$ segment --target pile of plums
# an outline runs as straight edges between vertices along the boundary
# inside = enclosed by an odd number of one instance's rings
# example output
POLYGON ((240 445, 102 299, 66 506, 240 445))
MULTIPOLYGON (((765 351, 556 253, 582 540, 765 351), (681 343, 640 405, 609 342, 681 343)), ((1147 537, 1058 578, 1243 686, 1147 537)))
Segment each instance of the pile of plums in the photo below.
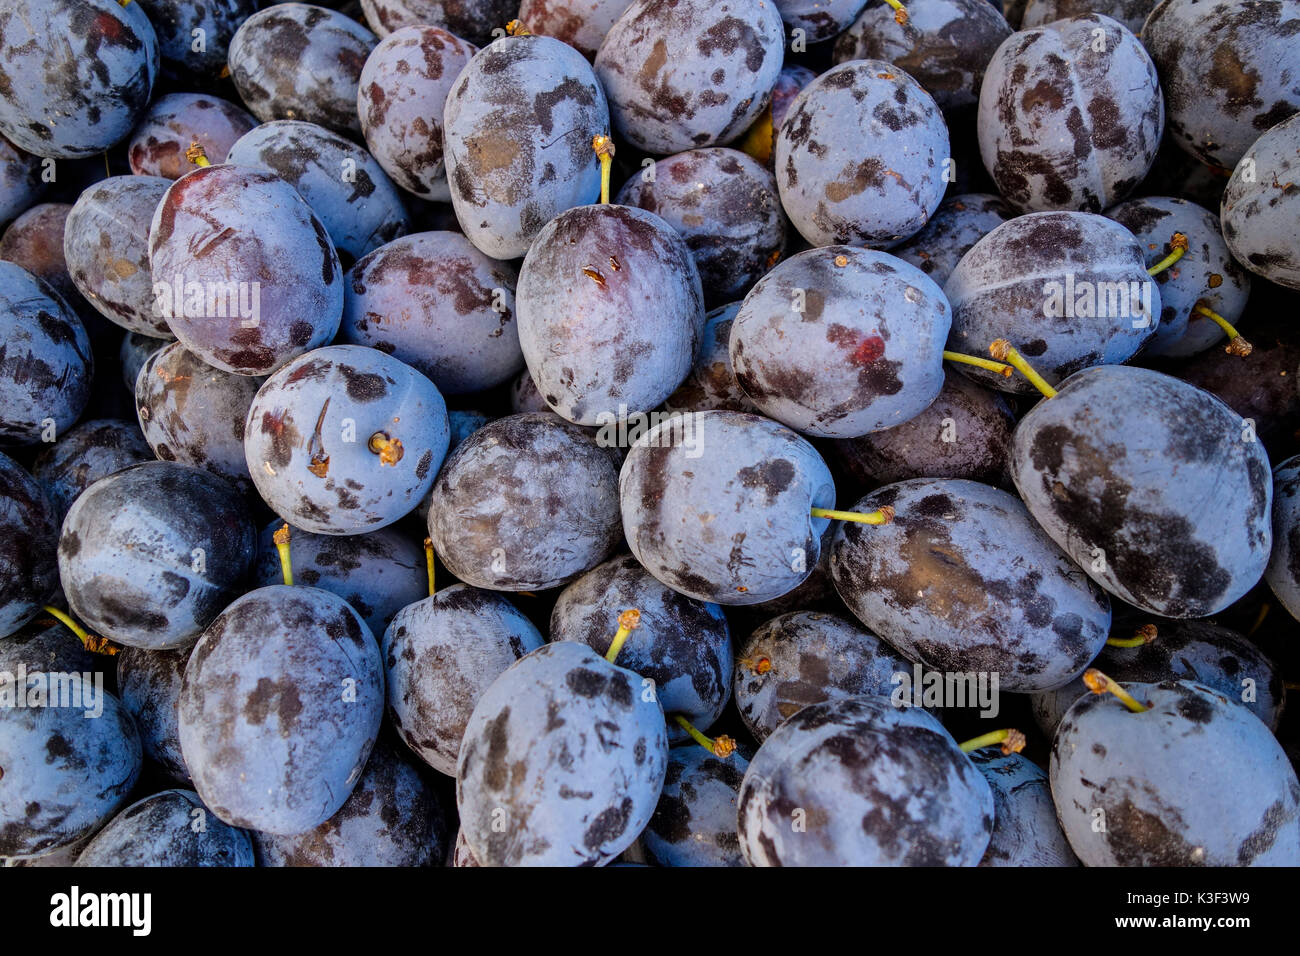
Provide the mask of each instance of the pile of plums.
POLYGON ((27 866, 255 866, 1300 865, 1300 724, 1284 708, 1300 656, 1300 0, 1060 3, 1049 0, 317 0, 7 0, 0 12, 0 863, 27 866))

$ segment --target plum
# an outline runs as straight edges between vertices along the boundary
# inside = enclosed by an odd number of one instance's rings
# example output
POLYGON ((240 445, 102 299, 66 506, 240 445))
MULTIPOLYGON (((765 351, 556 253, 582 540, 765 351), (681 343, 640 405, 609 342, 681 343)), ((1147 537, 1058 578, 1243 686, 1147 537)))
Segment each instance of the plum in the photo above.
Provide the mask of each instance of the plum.
POLYGON ((705 146, 724 145, 744 133, 767 105, 783 61, 783 28, 776 5, 757 0, 678 0, 672 4, 648 0, 634 0, 607 32, 594 61, 596 74, 609 99, 611 120, 620 139, 648 153, 670 154, 705 146))
POLYGON ((11 458, 0 452, 0 638, 8 637, 37 615, 59 588, 59 574, 56 562, 56 551, 59 534, 58 513, 39 483, 11 458))
POLYGON ((620 534, 617 455, 597 444, 590 433, 550 413, 528 413, 503 417, 476 431, 451 455, 434 483, 427 527, 438 554, 449 571, 467 584, 495 590, 518 591, 540 590, 565 584, 604 561, 618 546, 620 534))
POLYGON ((103 152, 125 138, 149 102, 159 63, 158 38, 140 4, 122 6, 117 0, 11 0, 0 13, 0 134, 28 153, 55 159, 75 159, 103 152))
POLYGON ((360 779, 338 812, 316 828, 300 834, 285 836, 256 832, 252 834, 260 866, 305 867, 377 867, 381 866, 414 867, 437 865, 447 853, 447 824, 437 796, 412 762, 381 736, 375 743, 360 779))
POLYGON ((103 316, 126 330, 154 337, 171 337, 170 329, 164 317, 155 310, 147 237, 155 211, 171 183, 165 178, 148 175, 110 177, 84 191, 68 213, 63 232, 63 254, 68 274, 77 291, 103 316))
POLYGON ((378 36, 385 37, 403 28, 415 25, 428 25, 442 29, 475 44, 487 43, 514 17, 518 8, 517 0, 474 0, 467 2, 460 0, 359 0, 366 21, 378 36))
POLYGON ((975 193, 958 195, 943 201, 925 226, 905 242, 893 248, 890 253, 917 267, 941 287, 945 284, 959 261, 980 239, 1016 215, 1001 198, 990 194, 975 193))
POLYGON ((15 632, 0 640, 0 673, 16 675, 21 667, 29 673, 77 673, 94 675, 111 673, 114 658, 90 651, 73 631, 48 613, 42 614, 38 612, 37 616, 15 632))
POLYGON ((641 676, 607 661, 586 645, 561 640, 527 654, 498 677, 480 697, 466 726, 457 769, 457 798, 462 830, 475 857, 485 866, 600 865, 609 862, 633 842, 652 816, 664 781, 668 750, 663 710, 655 696, 642 694, 641 676))
POLYGON ((194 648, 185 670, 179 703, 179 739, 198 794, 218 818, 232 825, 280 835, 297 834, 318 827, 337 812, 359 780, 380 727, 383 710, 383 669, 378 644, 360 616, 341 598, 319 589, 278 585, 253 590, 232 603, 209 626, 194 648))
POLYGON ((661 217, 682 236, 699 270, 706 303, 717 306, 738 298, 782 256, 786 242, 785 218, 772 174, 752 157, 733 149, 708 148, 687 151, 656 162, 653 178, 646 180, 646 171, 628 180, 618 194, 617 203, 638 207, 661 217))
MULTIPOLYGON (((550 641, 580 641, 602 655, 608 651, 614 635, 609 626, 623 608, 636 608, 640 613, 640 626, 619 655, 620 664, 653 682, 653 692, 668 715, 681 715, 703 731, 717 721, 731 696, 733 653, 727 619, 719 606, 688 598, 657 581, 632 557, 624 554, 594 568, 569 585, 558 597, 550 617, 550 641)), ((686 740, 685 733, 674 722, 669 729, 669 740, 686 740)))
POLYGON ((49 498, 59 526, 74 500, 96 481, 132 465, 154 460, 153 452, 134 423, 115 419, 85 420, 61 437, 51 446, 43 450, 32 463, 32 475, 39 481, 49 498))
POLYGON ((888 62, 873 59, 847 61, 818 76, 795 99, 776 137, 775 168, 782 205, 798 231, 814 247, 839 243, 888 249, 919 231, 939 206, 945 187, 943 163, 950 153, 947 128, 935 100, 912 78, 888 62))
POLYGON ((359 79, 365 60, 379 39, 368 29, 342 13, 306 3, 278 3, 245 19, 229 43, 228 60, 232 80, 247 108, 261 120, 296 119, 314 123, 343 134, 360 135, 361 129, 356 108, 359 79))
POLYGON ((0 445, 30 445, 39 441, 67 430, 77 421, 89 401, 93 362, 89 337, 80 319, 52 287, 17 265, 0 259, 0 445))
POLYGON ((1014 692, 1036 692, 1061 686, 1079 675, 1103 647, 1110 629, 1110 600, 1035 523, 1022 504, 1008 492, 965 480, 918 478, 872 491, 853 508, 866 513, 891 505, 897 512, 892 523, 876 528, 848 522, 839 529, 832 549, 831 568, 836 590, 854 615, 868 628, 910 658, 944 672, 986 672, 999 674, 1000 688, 1014 692))
POLYGON ((675 417, 649 430, 630 448, 618 481, 625 537, 633 554, 650 573, 669 587, 697 600, 730 605, 762 603, 787 593, 806 580, 817 563, 827 519, 811 517, 810 508, 833 508, 835 486, 824 462, 808 442, 784 426, 750 413, 707 411, 675 417))
POLYGON ((1170 131, 1177 144, 1204 163, 1231 170, 1260 135, 1300 110, 1300 62, 1296 60, 1297 39, 1300 35, 1300 3, 1295 0, 1162 0, 1148 16, 1142 31, 1143 42, 1157 66, 1166 97, 1170 131))
POLYGON ((342 136, 313 123, 279 119, 254 128, 233 144, 225 160, 230 163, 258 167, 277 174, 300 193, 322 222, 341 257, 354 260, 409 231, 409 219, 399 193, 372 155, 342 136))
POLYGON ((229 45, 240 24, 258 9, 258 0, 207 0, 201 4, 185 0, 137 0, 148 15, 157 35, 163 73, 175 79, 212 85, 224 76, 229 45))
POLYGON ((454 81, 476 52, 477 47, 440 28, 423 24, 399 29, 381 41, 367 59, 360 76, 357 106, 361 127, 368 148, 396 185, 415 195, 441 201, 450 200, 444 159, 443 108, 454 81))
POLYGON ((171 789, 156 793, 132 804, 111 820, 80 853, 76 865, 80 867, 251 867, 255 865, 253 846, 248 833, 209 817, 210 813, 197 794, 190 790, 171 789))
POLYGON ((1050 770, 1051 788, 1060 822, 1074 852, 1086 866, 1294 866, 1300 863, 1300 784, 1282 748, 1263 722, 1213 689, 1192 681, 1174 680, 1154 684, 1130 683, 1123 686, 1145 710, 1135 714, 1111 694, 1089 694, 1079 699, 1064 716, 1053 740, 1050 770))
POLYGON ((178 707, 185 668, 190 655, 189 647, 179 650, 152 650, 127 646, 118 653, 116 675, 122 705, 134 720, 141 739, 144 757, 168 778, 189 785, 190 773, 184 761, 179 738, 178 707))
POLYGON ((834 440, 829 449, 834 459, 852 476, 866 485, 886 484, 918 477, 962 478, 994 485, 1008 484, 1007 459, 1016 419, 1010 401, 999 393, 982 387, 961 374, 947 374, 938 397, 922 412, 902 424, 855 438, 834 440))
POLYGON ((989 845, 979 865, 983 867, 1048 867, 1077 866, 1078 862, 1073 853, 1057 819, 1047 774, 1020 753, 1003 754, 988 747, 971 752, 968 756, 989 785, 994 801, 994 826, 989 845))
POLYGON ((739 794, 738 825, 741 847, 747 861, 754 866, 976 866, 987 848, 993 826, 994 802, 987 783, 932 714, 916 708, 896 709, 885 697, 855 697, 814 704, 796 713, 771 734, 752 758, 739 794))
POLYGON ((186 152, 195 141, 202 146, 211 161, 222 161, 236 141, 258 124, 255 117, 235 104, 215 96, 191 93, 171 93, 157 97, 132 133, 128 149, 131 172, 136 175, 156 176, 176 180, 194 168, 186 157, 186 152))
POLYGON ((1227 251, 1216 215, 1185 199, 1154 196, 1135 199, 1112 207, 1105 214, 1135 234, 1152 265, 1172 252, 1171 237, 1179 233, 1187 237, 1189 248, 1175 264, 1154 276, 1159 288, 1161 309, 1156 332, 1143 348, 1143 357, 1184 357, 1203 351, 1223 339, 1225 331, 1212 320, 1192 310, 1201 303, 1235 324, 1244 312, 1250 291, 1250 277, 1227 251))
POLYGON ((1164 106, 1154 63, 1135 35, 1109 16, 1089 13, 1013 34, 1001 44, 987 67, 978 105, 978 139, 983 163, 1004 199, 1021 211, 1076 210, 1096 213, 1124 198, 1145 177, 1155 158, 1164 124, 1164 106))
POLYGON ((123 337, 119 350, 123 384, 133 396, 139 373, 150 356, 174 340, 170 336, 166 339, 156 338, 137 333, 129 333, 123 337))
POLYGON ((833 59, 836 64, 852 60, 876 60, 890 62, 918 81, 944 112, 972 108, 977 104, 984 71, 999 46, 1013 31, 996 7, 985 0, 907 0, 907 23, 898 25, 894 10, 884 3, 869 3, 857 18, 835 41, 833 59))
POLYGON ((296 190, 276 175, 260 169, 222 164, 195 170, 173 183, 156 209, 149 235, 149 253, 156 305, 176 337, 206 363, 239 375, 264 376, 294 357, 330 341, 338 329, 344 299, 341 265, 323 224, 296 190))
POLYGON ((550 407, 540 393, 528 369, 525 367, 514 380, 510 388, 510 410, 516 414, 530 412, 550 412, 550 407))
POLYGON ((157 459, 200 467, 224 478, 246 495, 254 489, 243 449, 247 413, 262 380, 226 372, 205 363, 178 342, 173 342, 148 357, 136 381, 135 398, 140 429, 157 459))
POLYGON ((381 646, 386 670, 387 712, 402 741, 426 764, 443 774, 454 777, 462 738, 475 704, 491 683, 520 657, 543 646, 545 639, 525 616, 500 594, 456 583, 399 610, 383 636, 381 646))
POLYGON ((913 664, 871 633, 841 615, 806 611, 796 611, 778 616, 759 626, 739 648, 740 661, 735 669, 734 690, 738 710, 747 727, 759 743, 765 741, 781 723, 808 706, 830 700, 875 695, 888 697, 895 688, 894 675, 900 673, 912 674, 913 664))
MULTIPOLYGON (((1224 193, 1221 208, 1223 235, 1231 254, 1245 267, 1271 281, 1290 289, 1300 289, 1300 184, 1300 113, 1271 128, 1256 140, 1236 167, 1224 193)), ((1296 12, 1293 33, 1300 38, 1300 3, 1295 3, 1296 12)), ((1294 69, 1300 84, 1300 62, 1294 69)))
POLYGON ((450 437, 444 400, 432 382, 407 365, 375 349, 340 344, 312 351, 286 364, 262 384, 249 407, 244 432, 244 449, 248 468, 259 493, 276 514, 294 526, 318 534, 354 534, 389 526, 414 509, 430 488, 447 452, 450 437))
POLYGON ((372 347, 403 361, 431 379, 444 395, 458 395, 491 389, 515 375, 525 365, 515 321, 516 268, 512 264, 489 258, 458 232, 434 231, 405 236, 378 248, 358 261, 345 278, 345 307, 339 336, 343 342, 372 347))
POLYGON ((29 153, 0 136, 0 225, 8 223, 40 200, 47 187, 46 181, 43 177, 43 166, 40 158, 29 153))
MULTIPOLYGON (((1143 247, 1129 230, 1104 216, 1079 212, 1043 212, 1017 217, 993 229, 959 261, 943 289, 952 308, 952 331, 947 348, 983 356, 996 339, 1006 339, 1024 354, 1048 383, 1053 385, 1082 368, 1128 361, 1156 333, 1161 313, 1159 285, 1148 274, 1143 247)), ((981 383, 1011 392, 1033 395, 1035 388, 1024 376, 1004 377, 998 373, 963 365, 960 370, 981 383)))
POLYGON ((738 383, 761 412, 788 426, 815 437, 851 438, 900 424, 920 414, 937 398, 944 381, 942 354, 949 332, 952 311, 941 289, 919 269, 886 253, 841 245, 806 250, 780 264, 756 283, 733 321, 728 347, 738 383))
POLYGON ((1022 20, 1016 29, 1023 30, 1040 27, 1060 20, 1093 13, 1105 15, 1119 22, 1134 35, 1140 35, 1147 17, 1156 5, 1157 0, 1027 0, 1023 6, 1022 20))
POLYGON ((681 385, 664 401, 663 406, 668 411, 686 412, 719 409, 738 411, 757 412, 756 408, 737 383, 729 352, 729 339, 734 318, 742 302, 733 302, 707 312, 702 345, 694 365, 681 385))
POLYGON ((130 466, 95 483, 74 501, 65 519, 58 547, 59 574, 70 608, 91 630, 120 644, 151 649, 181 648, 190 644, 241 590, 255 551, 255 531, 246 513, 246 506, 232 485, 208 472, 181 464, 157 461, 130 466))
POLYGON ((579 207, 559 214, 538 233, 521 267, 516 295, 519 341, 530 372, 551 409, 576 424, 594 425, 650 410, 668 398, 691 370, 703 336, 705 311, 699 272, 688 246, 665 220, 634 207, 609 204, 579 207))
POLYGON ((737 800, 744 775, 753 752, 748 748, 739 749, 726 757, 719 757, 703 747, 691 745, 670 749, 663 789, 657 806, 641 838, 650 859, 660 866, 719 866, 744 867, 746 863, 740 848, 736 827, 737 800))
MULTIPOLYGON (((347 601, 362 617, 374 635, 382 635, 393 617, 400 609, 420 599, 424 595, 426 575, 425 559, 419 545, 394 528, 383 529, 355 535, 322 535, 292 530, 289 544, 293 573, 296 582, 333 593, 347 601)), ((282 576, 280 557, 272 535, 283 526, 281 521, 276 521, 263 528, 252 573, 253 582, 262 586, 280 583, 282 576)))
POLYGON ((599 160, 592 146, 593 137, 609 132, 609 110, 604 92, 583 55, 556 39, 531 35, 502 37, 478 52, 459 73, 446 100, 443 116, 443 156, 455 214, 468 239, 484 253, 500 260, 521 257, 546 223, 564 210, 596 200, 600 184, 599 160))
POLYGON ((1252 429, 1212 394, 1158 372, 1129 366, 1106 365, 1080 371, 1064 382, 1055 397, 1039 403, 1021 420, 1012 439, 1011 472, 1017 489, 1035 520, 1104 589, 1139 608, 1168 618, 1204 617, 1225 609, 1258 582, 1270 557, 1272 481, 1267 457, 1252 429))
POLYGON ((1300 491, 1300 456, 1295 456, 1279 464, 1273 471, 1274 497, 1272 507, 1272 525, 1273 547, 1264 577, 1276 598, 1294 618, 1300 619, 1300 510, 1297 495, 1300 491))
MULTIPOLYGON (((1155 640, 1133 648, 1107 644, 1093 663, 1119 682, 1155 683, 1175 679, 1195 681, 1245 705, 1273 731, 1281 721, 1286 695, 1280 669, 1273 661, 1239 633, 1209 621, 1192 620, 1180 621, 1161 620, 1156 626, 1155 640)), ((1047 737, 1053 736, 1063 715, 1075 701, 1089 692, 1081 678, 1054 690, 1031 696, 1033 718, 1047 737)), ((1129 637, 1118 626, 1111 632, 1119 637, 1129 637)), ((1129 625, 1141 618, 1124 621, 1129 625)))
POLYGON ((102 682, 81 673, 61 674, 57 686, 29 675, 27 687, 16 687, 13 675, 0 677, 0 762, 0 857, 40 856, 76 842, 97 830, 126 802, 138 778, 142 762, 141 743, 132 720, 115 696, 103 690, 102 682), (26 701, 48 690, 43 706, 15 705, 19 694, 26 701))
POLYGON ((67 220, 73 208, 72 204, 52 202, 33 206, 13 221, 0 237, 0 258, 20 266, 52 287, 75 310, 79 303, 78 291, 70 276, 64 251, 67 220))
POLYGON ((575 48, 590 60, 594 59, 600 45, 613 25, 630 4, 632 0, 522 0, 518 8, 518 19, 529 32, 556 38, 575 48))

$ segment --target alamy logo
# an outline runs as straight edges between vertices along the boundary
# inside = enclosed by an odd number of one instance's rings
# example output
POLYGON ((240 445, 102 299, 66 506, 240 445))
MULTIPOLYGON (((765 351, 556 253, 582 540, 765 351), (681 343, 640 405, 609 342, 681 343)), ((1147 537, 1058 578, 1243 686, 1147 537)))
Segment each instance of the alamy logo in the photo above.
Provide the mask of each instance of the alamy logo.
POLYGON ((151 893, 82 893, 75 884, 68 893, 58 893, 51 897, 50 925, 54 927, 65 928, 90 927, 127 927, 132 929, 134 937, 147 936, 151 933, 151 893))
POLYGON ((176 274, 172 281, 158 280, 153 283, 154 308, 157 314, 166 319, 181 317, 190 318, 238 318, 242 328, 257 328, 260 323, 260 282, 212 281, 189 281, 181 274, 176 274))
POLYGON ((1044 296, 1043 315, 1052 318, 1130 318, 1134 328, 1147 328, 1152 322, 1152 281, 1112 282, 1096 282, 1075 278, 1074 273, 1066 273, 1063 281, 1045 281, 1042 290, 1044 296))
POLYGON ((47 708, 64 708, 81 709, 86 718, 94 719, 102 715, 104 703, 104 678, 101 672, 61 672, 27 671, 25 664, 20 664, 16 672, 0 671, 0 708, 24 709, 47 708))
POLYGON ((994 718, 999 712, 999 672, 946 672, 934 670, 924 671, 920 664, 915 664, 912 672, 895 672, 890 681, 895 686, 890 698, 892 705, 901 708, 912 707, 958 709, 978 706, 980 717, 994 718))

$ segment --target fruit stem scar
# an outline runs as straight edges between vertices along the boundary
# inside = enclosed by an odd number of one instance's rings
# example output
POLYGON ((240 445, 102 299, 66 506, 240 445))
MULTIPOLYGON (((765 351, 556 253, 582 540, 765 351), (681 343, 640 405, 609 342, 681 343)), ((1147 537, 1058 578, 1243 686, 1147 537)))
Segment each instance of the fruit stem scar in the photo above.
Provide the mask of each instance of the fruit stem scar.
POLYGON ((1155 624, 1147 623, 1137 628, 1132 638, 1109 638, 1106 642, 1108 646, 1123 648, 1133 648, 1143 646, 1156 640, 1158 634, 1158 630, 1155 624))
POLYGON ((115 656, 120 649, 107 639, 89 633, 83 628, 69 615, 51 605, 44 605, 42 609, 69 628, 79 639, 87 650, 93 653, 109 656, 115 656))
POLYGON ((385 465, 394 466, 401 460, 404 454, 404 449, 400 439, 390 437, 385 432, 375 432, 368 441, 368 449, 379 456, 381 467, 385 465))
POLYGON ((1141 713, 1150 709, 1138 701, 1111 678, 1095 668, 1090 668, 1083 674, 1083 680, 1090 691, 1095 694, 1111 693, 1120 699, 1129 710, 1135 713, 1141 713))
POLYGON ((327 397, 320 411, 313 434, 308 446, 308 450, 311 456, 308 471, 320 478, 324 478, 328 470, 330 456, 324 452, 323 444, 322 431, 326 413, 331 399, 327 397))
POLYGON ((199 143, 197 139, 194 139, 186 150, 185 155, 187 160, 191 163, 202 168, 210 166, 211 164, 207 157, 204 147, 199 143))
POLYGON ((1014 367, 1047 398, 1054 398, 1057 393, 1006 339, 997 339, 989 347, 990 353, 994 359, 1008 362, 1014 367))
POLYGON ((615 146, 609 135, 599 134, 592 139, 592 146, 600 160, 601 168, 601 183, 600 200, 601 204, 609 204, 609 197, 610 177, 613 157, 615 153, 615 146))
POLYGON ((1171 252, 1159 261, 1146 269, 1149 275, 1154 276, 1168 268, 1181 259, 1188 249, 1188 239, 1186 235, 1180 232, 1175 232, 1170 239, 1171 252))
POLYGON ((694 741, 719 758, 727 758, 736 750, 735 742, 731 737, 724 735, 711 739, 701 732, 685 717, 679 714, 673 716, 673 720, 684 730, 688 733, 694 741))
POLYGON ((506 24, 505 30, 509 36, 527 36, 531 35, 519 19, 513 19, 506 24))
POLYGON ((638 609, 627 609, 620 614, 618 620, 618 629, 605 656, 607 662, 614 663, 624 644, 633 630, 639 628, 641 615, 638 609))
POLYGON ((1011 377, 1014 370, 1012 365, 962 353, 944 350, 941 355, 944 360, 969 365, 998 373, 1007 378, 1011 377))
POLYGON ((273 533, 273 542, 278 550, 284 584, 291 587, 294 583, 291 561, 290 546, 290 525, 286 522, 273 533))
POLYGON ((772 670, 772 664, 769 658, 765 656, 761 656, 755 659, 747 658, 741 658, 737 661, 738 665, 748 670, 755 675, 764 675, 772 670))
POLYGON ((904 5, 898 0, 884 0, 885 3, 895 11, 894 19, 898 25, 903 26, 907 25, 909 21, 909 15, 904 5))
POLYGON ((1022 732, 1013 728, 1006 728, 987 733, 968 740, 959 744, 959 748, 966 754, 981 748, 1000 744, 1003 755, 1021 752, 1028 741, 1022 732))
POLYGON ((1225 347, 1225 353, 1241 357, 1249 356, 1253 350, 1253 345, 1243 338, 1233 325, 1222 316, 1208 307, 1203 301, 1198 301, 1194 307, 1193 312, 1208 318, 1222 328, 1228 337, 1228 343, 1225 347))
POLYGON ((430 597, 434 596, 436 591, 435 580, 435 560, 433 544, 431 537, 425 537, 423 543, 426 558, 427 572, 428 592, 430 597))
POLYGON ((871 525, 883 525, 891 523, 896 513, 893 507, 887 505, 875 511, 864 513, 848 511, 841 511, 814 507, 809 510, 812 517, 847 521, 871 525))

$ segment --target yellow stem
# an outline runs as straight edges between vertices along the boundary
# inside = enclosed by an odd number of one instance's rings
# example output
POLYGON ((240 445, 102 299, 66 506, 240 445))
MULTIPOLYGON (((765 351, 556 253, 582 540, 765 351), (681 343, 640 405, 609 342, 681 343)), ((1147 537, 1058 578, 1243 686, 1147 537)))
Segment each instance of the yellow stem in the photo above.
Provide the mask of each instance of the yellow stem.
POLYGON ((614 663, 631 632, 640 626, 640 611, 635 609, 628 609, 621 613, 618 619, 619 627, 605 656, 607 662, 614 663))
POLYGON ((1253 346, 1241 336, 1234 326, 1223 317, 1211 309, 1202 302, 1198 302, 1192 312, 1208 318, 1221 327, 1228 337, 1228 342, 1224 352, 1241 357, 1249 356, 1253 350, 1253 346))
POLYGON ((1129 710, 1135 713, 1141 713, 1147 711, 1148 707, 1140 703, 1111 678, 1095 668, 1090 668, 1083 674, 1083 680, 1090 691, 1096 694, 1111 693, 1120 699, 1129 710))
POLYGON ((185 152, 186 159, 193 164, 202 168, 210 166, 211 164, 207 157, 204 148, 195 138, 185 152))
POLYGON ((847 521, 871 525, 883 525, 891 523, 896 513, 892 506, 885 506, 880 509, 869 513, 843 511, 813 507, 810 512, 812 517, 847 521))
POLYGON ((426 537, 423 542, 426 558, 427 570, 428 592, 430 597, 434 596, 436 592, 435 581, 435 558, 433 544, 430 537, 426 537))
POLYGON ((895 21, 901 26, 906 25, 909 21, 909 15, 904 5, 898 0, 884 0, 885 3, 895 11, 895 21))
POLYGON ((1109 646, 1121 648, 1133 648, 1143 646, 1156 640, 1158 633, 1156 625, 1148 623, 1137 628, 1133 637, 1129 638, 1109 638, 1106 643, 1109 646))
POLYGON ((600 200, 601 204, 609 204, 610 178, 613 157, 615 153, 615 147, 611 138, 606 135, 597 135, 593 138, 592 145, 600 161, 601 167, 601 183, 600 200))
POLYGON ((693 740, 719 758, 729 757, 735 750, 735 741, 728 736, 724 735, 711 739, 701 732, 682 715, 673 715, 674 721, 691 736, 693 740))
POLYGON ((1044 380, 1037 372, 1011 344, 1007 339, 997 339, 990 346, 989 350, 994 359, 1006 361, 1016 368, 1032 384, 1047 398, 1054 398, 1058 392, 1044 380))
POLYGON ((1015 728, 1007 728, 990 732, 976 737, 959 744, 959 748, 966 753, 989 746, 1000 744, 1004 755, 1020 752, 1025 747, 1027 740, 1024 734, 1015 728))
POLYGON ((78 624, 71 616, 52 606, 46 604, 42 609, 62 623, 72 631, 90 652, 111 656, 118 654, 119 648, 107 639, 89 633, 78 624))
POLYGON ((943 360, 964 364, 999 373, 1005 377, 1010 378, 1014 370, 1011 365, 961 353, 945 350, 942 354, 943 360))
POLYGON ((530 34, 519 19, 513 19, 507 23, 505 28, 508 35, 513 36, 530 36, 530 34))
POLYGON ((290 525, 285 523, 273 533, 273 541, 278 551, 284 584, 288 586, 294 586, 294 581, 291 561, 290 546, 290 525))
POLYGON ((1188 250, 1188 240, 1186 235, 1176 232, 1170 239, 1171 252, 1159 261, 1146 269, 1149 275, 1154 276, 1168 268, 1181 259, 1188 250))

